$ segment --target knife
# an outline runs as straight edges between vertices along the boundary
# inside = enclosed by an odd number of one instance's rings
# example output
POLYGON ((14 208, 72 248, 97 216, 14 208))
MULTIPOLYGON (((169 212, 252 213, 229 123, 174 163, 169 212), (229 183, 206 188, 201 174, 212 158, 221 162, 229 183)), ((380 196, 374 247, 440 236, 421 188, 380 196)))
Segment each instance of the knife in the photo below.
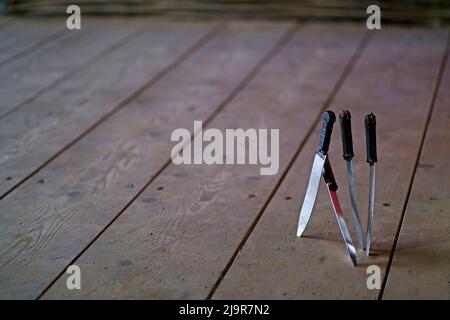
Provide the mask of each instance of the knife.
POLYGON ((297 236, 300 237, 306 228, 312 212, 317 195, 319 185, 328 150, 331 138, 332 130, 336 118, 333 111, 325 111, 322 116, 322 125, 320 135, 320 140, 319 147, 316 151, 312 168, 306 193, 300 212, 297 230, 297 236))
POLYGON ((357 261, 355 249, 351 237, 344 219, 343 214, 337 195, 337 191, 338 187, 334 177, 334 175, 329 161, 329 157, 325 161, 323 172, 323 177, 327 185, 330 198, 340 230, 345 242, 348 253, 353 264, 355 266, 357 265, 357 261))
POLYGON ((343 151, 343 157, 346 162, 347 175, 348 179, 348 184, 349 190, 352 209, 353 224, 355 232, 359 247, 359 253, 363 250, 364 246, 363 241, 362 229, 359 212, 357 204, 357 199, 355 182, 352 165, 352 158, 354 157, 352 137, 351 122, 351 113, 347 110, 343 110, 339 115, 339 119, 340 123, 343 151))
POLYGON ((369 197, 368 216, 367 229, 366 250, 366 254, 368 257, 370 253, 371 241, 372 225, 374 212, 375 194, 375 165, 377 161, 376 131, 376 118, 374 114, 371 113, 365 116, 366 145, 367 155, 367 161, 370 167, 370 176, 369 197))

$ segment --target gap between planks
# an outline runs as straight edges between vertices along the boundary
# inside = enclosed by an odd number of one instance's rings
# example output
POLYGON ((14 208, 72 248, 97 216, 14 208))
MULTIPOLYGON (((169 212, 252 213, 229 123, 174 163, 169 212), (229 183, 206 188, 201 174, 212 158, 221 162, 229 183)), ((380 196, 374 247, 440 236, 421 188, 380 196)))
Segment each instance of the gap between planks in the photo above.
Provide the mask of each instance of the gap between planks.
MULTIPOLYGON (((227 105, 236 97, 261 70, 285 45, 296 33, 300 29, 300 24, 295 24, 286 31, 269 51, 266 55, 265 54, 252 69, 238 84, 219 106, 203 121, 203 126, 207 126, 220 112, 224 110, 227 105)), ((171 159, 169 158, 164 164, 149 180, 138 192, 113 218, 68 264, 42 292, 38 296, 36 300, 41 299, 45 294, 58 280, 65 272, 68 266, 75 263, 96 241, 126 210, 146 189, 155 179, 159 177, 164 170, 171 165, 171 159)), ((222 24, 213 29, 214 35, 221 31, 225 26, 222 24)), ((193 134, 189 143, 197 136, 193 134)))
MULTIPOLYGON (((92 58, 87 61, 83 64, 70 71, 58 78, 47 86, 38 91, 34 94, 25 100, 21 102, 10 110, 0 115, 0 120, 5 118, 12 114, 44 94, 49 91, 58 86, 59 83, 67 80, 76 75, 80 72, 92 65, 105 55, 117 49, 126 44, 141 33, 144 31, 143 26, 137 30, 126 35, 119 40, 100 52, 92 58)), ((47 39, 48 41, 43 40, 39 47, 51 41, 61 38, 64 34, 66 30, 59 30, 51 39, 47 39)), ((22 184, 21 180, 18 184, 22 184)), ((0 68, 2 65, 0 62, 0 68)), ((12 187, 15 188, 16 186, 12 187)))
MULTIPOLYGON (((217 34, 225 28, 225 24, 221 23, 212 28, 208 33, 181 55, 173 62, 159 72, 130 95, 123 100, 114 108, 103 116, 78 136, 63 147, 52 156, 23 178, 16 184, 3 194, 0 197, 0 201, 15 190, 63 153, 91 132, 106 120, 112 116, 125 106, 135 99, 167 74, 199 49, 217 34)), ((138 30, 132 36, 137 36, 142 30, 138 30)), ((119 48, 123 43, 120 46, 117 42, 114 48, 115 49, 119 48)), ((95 61, 97 61, 102 55, 100 54, 95 61)), ((124 39, 126 44, 127 41, 124 39)))
MULTIPOLYGON (((240 112, 242 112, 242 119, 259 109, 255 106, 261 104, 255 100, 260 100, 258 99, 254 100, 254 98, 259 97, 262 93, 267 91, 271 86, 267 81, 267 79, 272 79, 273 76, 275 79, 283 74, 283 70, 289 66, 291 66, 291 70, 304 70, 302 71, 288 71, 287 73, 289 76, 284 80, 290 82, 290 85, 286 86, 288 87, 287 91, 282 90, 282 85, 278 83, 275 86, 274 90, 269 90, 267 98, 270 96, 275 96, 274 100, 269 100, 268 105, 274 106, 285 101, 281 97, 285 96, 284 94, 288 93, 290 89, 291 90, 297 91, 297 86, 300 86, 300 91, 296 93, 296 95, 291 97, 287 105, 291 107, 286 107, 286 111, 279 111, 282 113, 280 114, 275 113, 274 118, 277 119, 276 122, 272 124, 272 128, 274 124, 278 124, 274 126, 274 127, 278 127, 282 124, 279 121, 286 116, 285 112, 289 109, 291 113, 292 111, 292 116, 295 114, 293 110, 295 110, 297 104, 303 105, 302 101, 307 105, 303 106, 308 110, 315 111, 312 113, 310 113, 310 116, 307 116, 307 121, 298 123, 300 122, 297 121, 303 118, 301 117, 295 121, 298 124, 293 124, 292 121, 288 121, 289 125, 285 127, 293 136, 291 135, 294 142, 293 146, 288 148, 290 150, 287 155, 283 161, 283 168, 280 173, 280 176, 290 159, 295 152, 298 144, 298 140, 297 140, 299 136, 303 137, 309 129, 310 125, 315 119, 319 110, 316 106, 322 106, 324 102, 327 98, 334 87, 339 78, 352 56, 358 46, 361 42, 364 36, 364 32, 357 32, 357 38, 352 36, 350 39, 354 39, 345 43, 347 48, 349 44, 351 48, 344 50, 344 55, 337 55, 341 58, 333 59, 334 55, 331 53, 335 47, 333 43, 333 34, 336 35, 336 33, 328 34, 328 36, 323 39, 319 37, 320 41, 316 42, 310 39, 318 39, 314 36, 318 33, 312 33, 306 32, 305 34, 299 33, 295 40, 289 42, 289 44, 285 46, 286 50, 281 52, 270 62, 268 66, 263 69, 260 74, 256 77, 255 81, 250 84, 243 93, 228 106, 214 121, 218 127, 225 128, 232 123, 237 124, 233 119, 237 118, 241 119, 240 112), (320 88, 319 92, 314 91, 310 93, 308 92, 309 87, 308 83, 310 78, 314 78, 314 75, 320 75, 320 79, 324 78, 323 80, 327 79, 324 86, 320 85, 319 88, 320 88), (308 62, 309 57, 314 57, 314 53, 320 48, 325 50, 325 55, 319 61, 317 66, 321 66, 326 61, 324 68, 320 67, 318 71, 314 66, 317 64, 315 64, 309 68, 310 64, 308 62), (252 108, 251 108, 244 112, 246 104, 252 104, 255 103, 252 108), (311 48, 307 45, 311 42, 308 41, 313 41, 310 43, 315 45, 311 49, 305 49, 306 45, 309 48, 311 48), (294 85, 296 77, 300 77, 299 79, 300 83, 298 85, 294 85), (339 71, 335 71, 333 76, 333 71, 335 67, 339 67, 339 71), (296 127, 303 127, 304 129, 297 130, 292 128, 296 127), (304 93, 307 97, 303 101, 302 97, 304 93), (328 72, 331 77, 325 76, 328 72), (296 63, 291 65, 292 61, 296 61, 296 63), (224 122, 228 124, 228 125, 223 126, 224 122), (330 61, 330 65, 328 65, 328 61, 330 61), (288 130, 290 126, 292 130, 288 130), (303 63, 298 62, 303 60, 303 63), (300 97, 300 102, 297 101, 300 97), (327 59, 327 55, 331 55, 328 57, 327 59), (326 72, 324 75, 324 70, 326 72), (330 78, 333 79, 329 81, 330 78), (322 59, 322 63, 320 62, 322 59)), ((201 297, 205 298, 208 294, 212 286, 213 286, 222 270, 229 260, 236 248, 239 244, 245 233, 248 229, 255 217, 258 213, 265 200, 266 200, 277 181, 278 177, 270 180, 274 181, 270 183, 270 187, 264 188, 267 189, 261 193, 262 197, 257 201, 259 202, 249 206, 251 207, 251 216, 248 217, 248 223, 246 222, 244 228, 240 228, 235 226, 227 226, 236 229, 240 229, 239 234, 236 234, 234 239, 232 245, 228 245, 229 249, 225 250, 227 251, 218 255, 222 257, 216 257, 219 259, 213 259, 220 262, 214 264, 214 268, 208 268, 212 273, 207 272, 209 278, 206 286, 201 285, 202 282, 198 283, 199 282, 191 283, 189 285, 185 284, 191 289, 184 289, 189 291, 192 290, 192 286, 200 290, 192 292, 197 296, 200 291, 201 293, 201 297), (256 210, 253 210, 253 206, 258 206, 258 208, 254 208, 256 210)), ((123 230, 124 224, 130 226, 129 224, 134 225, 137 221, 133 220, 133 216, 137 214, 136 209, 139 213, 140 202, 138 199, 133 203, 137 206, 131 206, 105 233, 101 238, 97 240, 87 252, 76 262, 77 264, 81 263, 85 263, 84 261, 91 259, 98 260, 96 261, 106 263, 102 265, 110 265, 110 263, 113 263, 112 268, 114 268, 114 262, 108 259, 109 263, 104 261, 101 257, 99 261, 97 256, 100 252, 104 252, 102 248, 102 244, 105 245, 105 241, 109 242, 111 238, 111 233, 117 232, 118 230, 123 230), (132 221, 127 224, 125 221, 130 221, 126 219, 132 219, 132 221), (85 259, 82 258, 85 257, 85 259)), ((181 270, 174 270, 168 271, 168 269, 171 269, 171 266, 166 266, 168 267, 160 270, 165 273, 167 277, 163 277, 170 283, 167 290, 170 292, 173 290, 175 291, 174 294, 178 292, 177 288, 179 284, 174 283, 172 287, 171 279, 174 272, 181 272, 181 274, 192 271, 195 272, 196 269, 191 269, 196 267, 197 263, 204 265, 204 263, 202 263, 197 259, 193 260, 189 258, 188 259, 184 259, 180 266, 181 270), (192 267, 191 264, 195 264, 192 267), (166 273, 169 272, 170 274, 166 273)), ((173 213, 173 217, 167 219, 171 221, 177 220, 176 218, 179 207, 183 213, 185 208, 187 212, 191 212, 191 207, 192 203, 189 199, 192 197, 187 194, 187 198, 180 195, 181 199, 178 198, 179 202, 174 206, 178 208, 165 208, 168 209, 170 213, 166 212, 171 217, 173 213), (186 199, 188 202, 183 201, 186 199)), ((202 200, 203 196, 207 194, 206 190, 202 187, 200 187, 201 196, 195 192, 191 195, 203 204, 199 206, 204 208, 202 209, 192 209, 196 214, 202 212, 204 218, 208 215, 214 213, 205 208, 209 206, 205 204, 209 202, 212 204, 211 199, 206 199, 202 200), (203 189, 204 192, 201 191, 203 189)), ((153 183, 154 186, 158 181, 162 185, 166 184, 170 185, 172 181, 168 178, 168 181, 164 181, 164 177, 170 177, 176 176, 175 173, 179 170, 184 171, 184 169, 178 169, 174 166, 172 166, 166 170, 160 178, 153 183)), ((206 169, 206 172, 202 173, 194 173, 199 181, 206 183, 206 189, 210 190, 209 189, 209 181, 215 185, 216 179, 211 177, 212 181, 208 178, 210 174, 212 174, 211 170, 206 169)), ((235 188, 230 189, 231 183, 233 183, 233 180, 229 180, 229 184, 225 182, 222 178, 218 178, 221 182, 222 187, 219 187, 216 189, 218 198, 219 196, 219 189, 223 196, 222 190, 224 193, 228 193, 226 190, 230 191, 235 188), (223 186, 223 191, 222 189, 223 186)), ((58 285, 63 285, 64 279, 63 281, 61 277, 58 282, 50 290, 50 298, 54 297, 58 297, 58 289, 64 289, 58 285)), ((187 241, 190 243, 186 245, 191 247, 191 245, 198 246, 198 245, 202 246, 201 243, 205 242, 204 244, 208 243, 207 237, 202 236, 199 238, 196 236, 194 236, 195 240, 195 245, 191 241, 187 241), (197 242, 200 241, 200 243, 197 242)), ((243 122, 239 121, 239 127, 246 127, 249 125, 248 121, 252 124, 254 120, 252 116, 250 116, 247 122, 245 119, 243 122)), ((118 257, 114 255, 116 253, 120 255, 121 250, 114 252, 114 250, 119 249, 115 247, 115 249, 111 249, 113 252, 106 253, 106 256, 103 258, 110 257, 114 257, 113 260, 118 257)), ((273 118, 266 113, 266 117, 261 117, 260 122, 266 123, 266 125, 270 127, 269 122, 265 122, 273 118)), ((197 220, 202 217, 200 216, 195 219, 189 219, 189 221, 184 220, 183 223, 184 226, 195 224, 194 220, 197 220)), ((204 255, 206 249, 206 253, 211 250, 214 250, 214 244, 213 247, 204 247, 201 254, 202 256, 201 260, 206 257, 204 255)), ((250 172, 240 172, 239 173, 235 172, 236 176, 240 176, 242 178, 247 177, 246 180, 251 177, 246 175, 250 172)), ((157 269, 160 264, 162 256, 154 257, 151 261, 158 261, 160 262, 155 262, 157 269)), ((157 188, 147 188, 148 192, 147 195, 147 190, 141 197, 141 201, 146 194, 148 198, 152 192, 151 190, 157 188)), ((114 293, 108 293, 110 291, 100 286, 99 291, 103 293, 107 295, 114 293)), ((117 237, 121 238, 121 236, 127 237, 128 232, 122 233, 119 231, 119 235, 113 236, 113 238, 117 239, 117 237)), ((222 173, 226 175, 227 169, 219 169, 218 168, 219 172, 218 176, 222 176, 222 173)), ((166 219, 161 217, 165 226, 167 224, 172 225, 171 229, 173 228, 172 222, 166 221, 166 219)), ((152 226, 152 221, 150 221, 148 225, 141 225, 140 229, 152 226)), ((107 275, 102 279, 106 281, 110 284, 110 279, 107 275)), ((149 283, 149 285, 144 287, 150 287, 148 294, 152 291, 153 285, 149 283)), ((130 259, 136 258, 138 260, 140 258, 131 253, 130 259)), ((165 205, 169 205, 169 201, 164 204, 164 201, 160 203, 164 208, 165 205)), ((186 212, 181 214, 178 218, 182 219, 181 217, 185 216, 186 212)), ((136 239, 135 237, 133 241, 137 241, 141 243, 141 240, 145 239, 136 239)), ((186 168, 186 173, 188 177, 190 169, 186 168)), ((123 237, 121 241, 118 242, 122 243, 123 241, 129 243, 123 237)), ((190 231, 187 235, 191 233, 193 228, 189 227, 188 228, 190 231)), ((152 210, 149 208, 147 208, 142 211, 145 212, 149 212, 146 210, 152 210)), ((161 285, 160 281, 158 279, 157 283, 158 283, 157 287, 161 285)), ((180 188, 182 189, 178 189, 177 193, 182 191, 183 187, 180 188)), ((130 274, 127 271, 127 276, 133 276, 133 274, 130 274)), ((319 33, 320 29, 312 29, 319 33)), ((132 292, 136 288, 139 288, 139 286, 137 287, 133 286, 132 292)), ((226 222, 221 219, 219 224, 226 222)), ((245 196, 243 202, 248 202, 245 196)), ((156 218, 155 224, 158 225, 159 223, 156 218)), ((187 291, 182 296, 186 297, 185 294, 189 295, 187 291)), ((43 297, 48 299, 48 293, 43 297)), ((235 192, 232 196, 239 196, 235 192)), ((164 234, 169 230, 162 230, 164 234)), ((182 235, 177 233, 177 238, 182 235)), ((179 256, 175 252, 174 257, 179 256)), ((134 293, 141 291, 137 289, 134 293)), ((155 291, 153 294, 159 295, 155 291)), ((277 109, 269 109, 270 110, 274 111, 277 109)), ((164 252, 165 249, 170 250, 170 249, 165 247, 164 252)), ((245 192, 244 190, 240 190, 241 192, 245 192)), ((209 220, 209 224, 213 221, 209 220)), ((197 230, 197 234, 201 230, 197 230)), ((123 277, 122 280, 127 281, 123 277)), ((100 283, 103 282, 99 278, 100 283)), ((150 279, 151 283, 155 283, 150 279)), ((174 297, 170 293, 169 296, 174 297)), ((193 188, 194 189, 196 188, 194 184, 193 188)), ((166 236, 162 235, 163 239, 166 236)), ((116 282, 120 279, 115 279, 116 282)), ((167 286, 162 287, 167 289, 167 286)), ((179 252, 180 255, 184 253, 179 252)), ((145 263, 144 260, 140 262, 145 263)), ((201 267, 199 264, 198 266, 200 269, 201 267)), ((210 229, 211 225, 207 228, 210 229)), ((158 230, 161 229, 157 226, 158 230)), ((149 275, 151 279, 153 277, 149 275)), ((160 280, 164 282, 164 279, 160 280)), ((187 193, 190 194, 189 190, 187 193)), ((297 116, 299 114, 297 111, 297 116)), ((217 224, 217 222, 219 221, 215 220, 217 224)), ((134 272, 130 270, 131 273, 134 272)), ((230 197, 230 194, 227 195, 230 197)), ((303 108, 300 110, 304 110, 303 108)), ((168 244, 168 246, 172 246, 168 244)), ((217 246, 215 249, 217 250, 217 246)), ((139 252, 135 252, 136 254, 139 252)), ((322 83, 321 81, 318 82, 322 83)), ((286 143, 287 141, 283 142, 286 143)), ((228 180, 227 178, 224 179, 228 180)), ((143 201, 146 203, 148 202, 143 201)), ((243 209, 246 211, 248 210, 243 209)), ((166 289, 162 290, 165 291, 166 289)), ((246 220, 244 216, 245 221, 246 220)), ((187 256, 190 257, 190 255, 187 256)), ((167 260, 163 259, 165 261, 167 260)), ((177 267, 174 268, 177 269, 177 267)), ((105 282, 106 287, 107 286, 105 282)), ((146 290, 142 288, 141 289, 146 290)), ((161 295, 164 296, 164 294, 161 295)), ((173 192, 168 192, 171 193, 173 192)), ((142 237, 137 237, 140 238, 142 237)), ((147 241, 142 241, 145 242, 147 241)), ((130 280, 132 279, 127 279, 130 280)), ((185 280, 180 280, 183 281, 185 280)), ((179 288, 182 289, 184 288, 179 288)))
MULTIPOLYGON (((2 101, 0 108, 0 118, 13 109, 21 107, 48 92, 55 86, 60 83, 74 70, 86 67, 85 65, 107 46, 115 43, 126 34, 130 36, 141 23, 137 25, 132 21, 133 28, 128 27, 116 29, 112 34, 108 28, 117 24, 117 20, 108 21, 92 20, 88 24, 84 31, 75 31, 61 30, 59 36, 52 39, 39 47, 37 51, 33 50, 35 54, 24 55, 19 59, 14 59, 12 65, 4 65, 1 72, 7 74, 14 74, 15 83, 21 86, 11 85, 3 80, 5 87, 1 89, 2 101), (49 67, 53 72, 47 72, 49 67), (56 56, 52 56, 54 50, 56 56)), ((21 26, 24 38, 15 41, 29 41, 30 34, 36 34, 28 30, 34 26, 33 21, 25 20, 21 26)), ((38 28, 51 28, 47 33, 59 28, 55 27, 53 22, 48 25, 42 25, 38 28)))
MULTIPOLYGON (((304 166, 308 157, 302 152, 296 162, 295 173, 290 172, 264 214, 214 296, 218 298, 234 297, 238 296, 248 298, 265 296, 270 298, 276 296, 282 299, 300 297, 306 291, 305 297, 314 299, 317 289, 328 298, 341 297, 353 292, 360 285, 365 288, 366 276, 361 272, 356 276, 364 280, 356 284, 353 280, 354 271, 345 264, 333 262, 322 264, 326 258, 336 259, 336 255, 324 253, 322 256, 317 254, 320 250, 341 242, 339 232, 328 233, 328 238, 322 223, 315 223, 309 237, 313 242, 315 238, 323 240, 324 246, 315 240, 316 246, 308 252, 307 238, 299 242, 290 228, 298 219, 298 203, 284 202, 282 193, 301 189, 303 195, 305 183, 299 182, 299 175, 306 179, 309 175, 310 167, 304 166), (342 288, 339 284, 331 286, 326 280, 333 277, 342 280, 342 288), (285 278, 270 277, 275 270, 284 273, 285 278), (306 249, 301 255, 294 253, 299 249, 306 249), (333 240, 328 239, 330 234, 334 235, 333 240), (318 264, 313 263, 318 257, 318 264), (289 281, 293 276, 295 281, 289 281), (323 273, 329 276, 322 277, 323 273)), ((425 33, 421 32, 410 38, 405 31, 394 31, 391 36, 373 39, 360 61, 339 93, 338 99, 332 103, 337 106, 356 106, 361 97, 369 96, 368 102, 362 102, 360 108, 364 107, 364 114, 377 108, 377 96, 388 88, 395 87, 400 83, 405 83, 404 90, 409 90, 405 106, 417 101, 423 107, 429 107, 438 74, 447 34, 443 32, 429 39, 439 46, 431 46, 429 55, 424 53, 428 50, 419 41, 413 48, 411 40, 424 39, 425 33), (432 70, 423 74, 424 81, 419 82, 421 87, 414 86, 414 80, 420 72, 401 76, 411 63, 419 62, 421 58, 430 61, 430 66, 421 68, 432 70), (383 43, 388 45, 386 58, 379 58, 383 43), (396 41, 396 34, 406 36, 405 40, 396 41), (375 80, 382 81, 379 87, 373 86, 375 80), (423 92, 427 94, 417 94, 413 92, 423 92), (410 54, 404 56, 409 49, 410 54), (400 43, 400 48, 395 43, 400 43), (368 94, 373 91, 373 96, 368 94)), ((416 146, 408 157, 410 159, 407 172, 402 179, 407 190, 407 183, 414 164, 414 160, 424 128, 426 114, 418 115, 417 111, 411 120, 420 123, 420 132, 416 126, 406 126, 407 132, 417 132, 416 137, 404 143, 415 141, 416 146)), ((396 210, 398 218, 392 224, 392 239, 395 233, 404 199, 402 195, 396 210)), ((380 100, 389 107, 397 105, 396 94, 390 98, 380 100)), ((326 199, 315 205, 323 212, 330 209, 326 199)), ((335 218, 322 216, 319 222, 335 223, 335 218)), ((315 150, 316 143, 312 139, 304 149, 315 150)), ((346 172, 337 167, 338 178, 344 178, 346 172)), ((332 147, 333 154, 337 154, 340 146, 336 142, 332 147)), ((365 161, 356 159, 360 168, 366 165, 365 161)), ((383 131, 384 137, 389 134, 384 121, 383 131)), ((359 149, 363 139, 355 139, 359 149)), ((349 258, 344 254, 338 254, 343 260, 349 258)), ((391 247, 393 242, 389 241, 387 252, 391 247)), ((382 143, 380 148, 385 150, 386 144, 382 143)), ((360 109, 357 113, 360 118, 362 114, 360 109)), ((338 132, 334 132, 337 139, 338 132)), ((331 248, 330 253, 336 251, 331 248)), ((375 299, 379 292, 375 292, 375 299)))
POLYGON ((365 35, 346 66, 327 99, 321 107, 320 111, 307 132, 304 138, 298 147, 290 161, 264 203, 260 211, 255 218, 238 246, 216 282, 207 296, 207 300, 211 300, 214 294, 228 271, 231 267, 237 256, 243 247, 253 231, 273 197, 276 193, 291 168, 297 159, 304 146, 309 139, 319 121, 321 120, 322 114, 329 106, 341 88, 357 61, 358 61, 373 35, 373 33, 366 31, 365 35))
MULTIPOLYGON (((0 68, 1 68, 10 63, 18 59, 26 56, 36 51, 47 44, 58 39, 62 38, 65 34, 66 30, 63 29, 55 31, 55 32, 40 40, 36 43, 18 52, 12 56, 0 62, 0 68)), ((31 97, 24 102, 23 103, 31 101, 39 94, 39 92, 33 97, 31 97)), ((6 114, 0 116, 0 119, 4 117, 6 114)), ((7 27, 10 25, 5 25, 2 27, 7 27)))
POLYGON ((415 176, 422 152, 427 133, 429 128, 429 124, 431 119, 436 102, 446 65, 449 53, 450 41, 450 30, 447 33, 447 40, 444 52, 442 58, 438 75, 436 80, 430 105, 422 135, 420 141, 420 145, 415 160, 414 167, 409 180, 409 184, 405 200, 402 208, 401 215, 390 254, 387 264, 385 273, 380 291, 378 296, 378 300, 383 299, 383 296, 393 259, 396 249, 408 204, 413 186, 415 176))

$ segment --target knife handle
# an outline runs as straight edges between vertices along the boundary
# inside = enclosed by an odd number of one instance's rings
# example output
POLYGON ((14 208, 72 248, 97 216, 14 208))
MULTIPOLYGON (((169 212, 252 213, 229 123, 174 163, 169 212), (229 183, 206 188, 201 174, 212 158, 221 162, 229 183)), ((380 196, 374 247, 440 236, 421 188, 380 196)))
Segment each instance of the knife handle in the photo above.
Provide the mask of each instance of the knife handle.
POLYGON ((346 110, 343 110, 339 115, 340 126, 341 128, 341 133, 343 149, 343 156, 344 160, 350 160, 354 157, 352 137, 351 122, 351 115, 350 111, 346 110))
POLYGON ((322 120, 322 126, 320 136, 320 143, 319 148, 318 150, 321 154, 326 155, 328 151, 330 142, 331 140, 332 129, 336 118, 334 112, 332 111, 327 111, 323 113, 322 120))
POLYGON ((328 186, 331 191, 336 191, 338 188, 331 166, 329 160, 329 158, 326 158, 323 170, 323 177, 328 186))
POLYGON ((371 113, 367 115, 366 114, 365 121, 366 141, 367 155, 367 162, 371 164, 371 165, 377 162, 376 129, 376 119, 375 114, 371 113))

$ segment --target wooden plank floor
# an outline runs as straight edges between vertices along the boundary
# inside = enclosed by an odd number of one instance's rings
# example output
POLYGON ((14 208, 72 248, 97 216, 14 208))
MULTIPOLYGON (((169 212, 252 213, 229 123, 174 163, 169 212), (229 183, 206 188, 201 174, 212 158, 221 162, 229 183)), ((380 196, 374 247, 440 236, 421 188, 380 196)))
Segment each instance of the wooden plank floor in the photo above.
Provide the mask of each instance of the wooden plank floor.
MULTIPOLYGON (((88 19, 82 31, 65 31, 63 19, 40 20, 10 19, 0 27, 0 298, 50 299, 129 298, 197 299, 244 298, 293 299, 315 298, 336 299, 431 298, 450 299, 450 277, 448 177, 449 151, 447 147, 450 92, 449 34, 447 30, 389 26, 373 33, 355 24, 226 21, 222 23, 157 21, 140 18, 88 19), (360 207, 365 225, 369 171, 365 159, 364 115, 374 111, 378 120, 379 156, 373 256, 361 258, 356 269, 350 264, 324 189, 320 189, 310 226, 301 240, 295 237, 296 224, 318 138, 318 121, 326 108, 352 110, 356 156, 354 160, 360 207), (280 163, 277 175, 261 176, 256 165, 175 165, 170 162, 171 132, 178 127, 192 129, 194 120, 202 120, 207 128, 280 128, 280 163), (73 263, 82 269, 82 290, 67 290, 65 269, 73 263), (366 267, 375 264, 382 269, 382 289, 368 290, 366 267)), ((339 184, 342 206, 351 225, 349 201, 338 127, 335 127, 330 154, 339 184)))
POLYGON ((450 298, 450 219, 448 213, 450 194, 450 185, 448 180, 450 164, 450 147, 447 143, 449 135, 450 110, 449 106, 450 96, 450 63, 448 55, 440 88, 436 99, 435 106, 424 137, 425 140, 420 154, 410 195, 395 251, 386 287, 384 297, 391 299, 398 299, 403 296, 419 299, 435 299, 450 298), (415 281, 407 281, 411 277, 415 281))

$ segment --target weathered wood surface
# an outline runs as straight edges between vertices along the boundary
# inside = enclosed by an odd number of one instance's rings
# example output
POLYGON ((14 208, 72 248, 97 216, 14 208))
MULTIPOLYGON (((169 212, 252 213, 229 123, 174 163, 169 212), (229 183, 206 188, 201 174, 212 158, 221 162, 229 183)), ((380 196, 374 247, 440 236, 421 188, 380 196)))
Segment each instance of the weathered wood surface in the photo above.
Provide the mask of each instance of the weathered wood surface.
POLYGON ((413 184, 395 253, 383 295, 383 299, 450 299, 450 218, 449 214, 450 202, 450 147, 449 143, 450 135, 450 61, 448 56, 445 71, 424 143, 413 184))
POLYGON ((0 67, 16 59, 21 58, 30 53, 38 49, 45 44, 62 35, 63 25, 52 24, 47 21, 43 22, 34 20, 30 21, 26 20, 2 20, 0 22, 0 67))
POLYGON ((170 134, 174 128, 191 126, 195 119, 205 118, 221 105, 252 69, 278 41, 290 26, 282 23, 275 25, 260 23, 256 24, 236 23, 228 27, 140 96, 105 122, 0 202, 0 225, 2 237, 0 243, 1 297, 12 297, 36 298, 67 265, 126 206, 167 161, 170 155, 170 134))
POLYGON ((94 244, 76 263, 86 270, 87 286, 84 291, 75 292, 66 290, 63 276, 43 298, 124 298, 170 298, 187 299, 206 298, 211 291, 251 225, 259 213, 296 150, 310 129, 364 36, 364 29, 342 26, 331 30, 325 27, 312 25, 303 27, 261 71, 236 98, 209 125, 213 128, 280 128, 280 171, 276 176, 259 176, 259 166, 178 166, 170 165, 94 244))
MULTIPOLYGON (((305 193, 314 151, 318 145, 318 126, 266 210, 249 239, 216 292, 213 298, 340 299, 377 299, 379 290, 369 290, 366 285, 366 266, 373 264, 380 266, 383 275, 406 198, 423 130, 427 120, 425 114, 430 107, 434 86, 442 59, 447 32, 431 31, 401 30, 386 28, 376 34, 331 106, 337 111, 347 107, 352 113, 354 148, 356 153, 354 168, 359 194, 359 205, 364 226, 366 222, 368 189, 368 166, 365 162, 365 139, 363 123, 364 115, 373 111, 377 117, 378 146, 379 156, 377 182, 376 204, 373 233, 373 255, 368 258, 361 257, 358 268, 353 268, 347 253, 323 183, 309 224, 302 238, 295 237, 299 209, 305 193)), ((335 125, 330 153, 335 175, 339 185, 339 193, 347 222, 351 226, 351 211, 340 138, 339 125, 335 125)))
MULTIPOLYGON (((145 19, 84 19, 86 29, 72 34, 56 30, 65 24, 65 19, 38 22, 39 27, 27 36, 25 26, 36 22, 14 18, 14 24, 0 27, 0 34, 17 23, 25 28, 14 38, 6 38, 0 45, 8 62, 0 67, 0 100, 6 109, 0 109, 0 180, 0 208, 0 298, 362 298, 448 298, 448 220, 446 216, 448 150, 445 146, 450 77, 448 62, 431 121, 427 124, 448 34, 442 29, 389 28, 369 33, 363 26, 334 24, 244 23, 223 24, 158 22, 145 19), (305 238, 295 238, 296 224, 318 138, 317 122, 324 107, 330 105, 335 112, 345 108, 352 110, 356 157, 354 161, 360 208, 365 225, 368 188, 368 166, 365 162, 363 115, 373 111, 378 117, 379 155, 373 255, 352 269, 323 185, 305 238), (280 128, 280 172, 274 176, 259 176, 259 166, 177 166, 170 164, 170 132, 181 127, 192 129, 193 120, 204 120, 210 128, 280 128), (366 266, 378 264, 387 282, 383 294, 366 288, 366 266), (65 286, 65 267, 74 262, 82 267, 82 291, 68 291, 65 286), (395 256, 391 252, 397 231, 400 235, 395 256), (427 133, 422 154, 416 171, 423 134, 427 133), (403 225, 399 225, 409 198, 403 225), (86 45, 76 56, 72 51, 86 45), (7 83, 13 74, 17 80, 7 83)), ((331 152, 343 208, 350 226, 351 215, 338 126, 336 124, 331 152)))
MULTIPOLYGON (((97 123, 118 110, 141 88, 163 74, 166 69, 173 66, 179 57, 211 29, 212 24, 190 23, 148 23, 102 56, 100 60, 91 66, 82 69, 55 88, 28 103, 13 113, 0 119, 0 198, 15 187, 44 164, 61 150, 70 144, 97 123)), ((107 32, 114 35, 114 27, 107 32)), ((72 44, 73 49, 76 50, 77 44, 72 44)))
MULTIPOLYGON (((131 34, 136 31, 136 27, 127 26, 111 28, 115 24, 106 20, 94 26, 86 23, 83 30, 64 30, 62 35, 46 43, 33 53, 7 64, 0 68, 1 75, 0 82, 0 118, 17 109, 55 86, 69 76, 74 71, 99 58, 118 42, 123 41, 131 34)), ((65 27, 65 21, 61 18, 60 25, 65 27)))

